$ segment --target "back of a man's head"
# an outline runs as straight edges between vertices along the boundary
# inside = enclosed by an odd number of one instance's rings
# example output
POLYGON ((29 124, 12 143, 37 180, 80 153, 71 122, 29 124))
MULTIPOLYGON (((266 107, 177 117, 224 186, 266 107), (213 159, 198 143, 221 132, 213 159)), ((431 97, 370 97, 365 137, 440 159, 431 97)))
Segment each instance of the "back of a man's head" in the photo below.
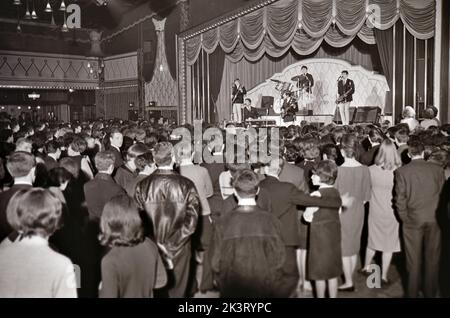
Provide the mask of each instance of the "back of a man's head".
POLYGON ((115 158, 114 154, 112 152, 108 151, 104 151, 102 152, 98 152, 95 157, 95 159, 94 159, 97 170, 100 172, 106 173, 110 170, 111 166, 114 166, 115 158))
POLYGON ((160 167, 164 166, 168 166, 172 164, 174 154, 173 145, 169 142, 159 142, 154 148, 154 161, 157 166, 160 167))
POLYGON ((408 141, 408 151, 411 156, 419 156, 423 155, 424 151, 425 151, 425 147, 422 141, 421 141, 417 138, 413 138, 408 141))
POLYGON ((27 176, 30 172, 36 165, 35 157, 28 152, 20 151, 16 151, 11 154, 7 161, 6 165, 7 169, 13 178, 18 178, 27 176))
POLYGON ((240 170, 233 180, 233 186, 237 194, 241 198, 255 198, 258 191, 259 180, 256 174, 252 170, 248 169, 240 170))
POLYGON ((80 169, 81 168, 76 160, 72 157, 63 157, 59 162, 60 167, 62 167, 64 168, 71 173, 74 178, 76 179, 79 177, 80 169))
POLYGON ((60 148, 60 144, 57 141, 53 140, 49 140, 45 145, 45 150, 47 154, 53 153, 52 154, 57 152, 60 148))
POLYGON ((395 133, 395 137, 400 143, 404 143, 408 142, 409 138, 409 129, 406 127, 400 127, 395 133))
POLYGON ((32 142, 31 138, 19 138, 16 142, 16 151, 22 151, 31 153, 32 151, 32 142))

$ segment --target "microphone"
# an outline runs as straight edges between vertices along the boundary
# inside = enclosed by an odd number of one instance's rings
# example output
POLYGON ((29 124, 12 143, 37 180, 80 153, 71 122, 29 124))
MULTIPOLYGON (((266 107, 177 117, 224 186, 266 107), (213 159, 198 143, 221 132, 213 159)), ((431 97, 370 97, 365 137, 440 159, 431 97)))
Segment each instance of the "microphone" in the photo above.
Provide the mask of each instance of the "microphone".
POLYGON ((342 79, 342 75, 340 76, 339 77, 337 80, 338 81, 342 79))

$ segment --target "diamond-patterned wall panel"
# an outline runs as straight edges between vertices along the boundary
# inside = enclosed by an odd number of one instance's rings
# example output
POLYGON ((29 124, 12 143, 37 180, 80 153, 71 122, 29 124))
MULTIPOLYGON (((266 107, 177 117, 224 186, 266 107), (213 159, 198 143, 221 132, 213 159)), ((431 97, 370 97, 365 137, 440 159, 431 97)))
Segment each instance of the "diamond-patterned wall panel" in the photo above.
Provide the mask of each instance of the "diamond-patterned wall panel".
POLYGON ((78 56, 37 53, 16 52, 10 51, 0 51, 0 87, 15 87, 19 86, 28 87, 55 88, 69 88, 94 89, 98 87, 98 80, 89 74, 87 63, 95 63, 95 59, 78 56))
POLYGON ((138 77, 137 56, 137 52, 132 52, 134 53, 118 55, 109 57, 104 60, 105 68, 105 81, 119 81, 136 79, 138 77))
POLYGON ((312 105, 315 114, 334 114, 336 106, 335 102, 337 95, 337 80, 343 70, 349 70, 349 78, 353 80, 355 84, 352 106, 378 106, 384 111, 386 93, 389 89, 385 76, 377 74, 360 66, 353 66, 346 61, 333 59, 317 59, 303 60, 288 66, 283 72, 274 74, 272 77, 254 88, 247 93, 247 97, 257 102, 254 104, 260 107, 262 96, 273 96, 275 100, 280 98, 280 92, 275 89, 276 83, 270 80, 272 79, 295 84, 289 80, 298 74, 301 65, 307 65, 309 73, 313 75, 315 83, 313 90, 314 101, 312 105))

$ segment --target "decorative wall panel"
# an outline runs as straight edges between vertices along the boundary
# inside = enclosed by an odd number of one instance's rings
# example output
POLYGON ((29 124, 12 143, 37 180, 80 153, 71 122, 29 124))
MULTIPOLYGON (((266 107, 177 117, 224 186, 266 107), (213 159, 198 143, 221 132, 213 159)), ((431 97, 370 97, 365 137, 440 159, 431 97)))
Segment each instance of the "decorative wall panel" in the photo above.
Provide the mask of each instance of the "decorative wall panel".
POLYGON ((31 88, 54 89, 97 89, 99 80, 89 73, 88 62, 96 68, 98 64, 98 60, 94 58, 87 58, 82 56, 68 55, 61 55, 38 53, 31 53, 7 51, 0 51, 0 87, 15 88, 31 88))
POLYGON ((145 105, 148 106, 150 101, 154 101, 159 106, 176 106, 178 103, 178 98, 177 85, 170 72, 167 61, 165 49, 164 28, 166 19, 160 21, 153 19, 153 21, 157 34, 157 51, 154 74, 151 82, 145 84, 145 105))
POLYGON ((105 71, 105 82, 111 82, 129 80, 138 79, 137 53, 135 52, 130 53, 112 56, 104 59, 105 68, 104 73, 105 71))

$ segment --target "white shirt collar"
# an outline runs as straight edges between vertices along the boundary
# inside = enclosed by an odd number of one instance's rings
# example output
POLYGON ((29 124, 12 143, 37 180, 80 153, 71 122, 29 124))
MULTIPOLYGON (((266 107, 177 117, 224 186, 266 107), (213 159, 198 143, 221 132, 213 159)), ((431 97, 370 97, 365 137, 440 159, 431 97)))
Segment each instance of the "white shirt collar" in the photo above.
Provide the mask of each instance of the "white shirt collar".
POLYGON ((193 162, 190 160, 182 160, 179 165, 182 166, 188 166, 193 165, 193 162))
POLYGON ((256 200, 253 198, 240 198, 239 201, 238 205, 241 206, 256 206, 257 204, 256 205, 256 200))
POLYGON ((41 237, 42 236, 32 235, 34 236, 28 236, 24 237, 20 240, 20 244, 21 243, 29 245, 48 245, 48 239, 41 237))
POLYGON ((173 166, 164 166, 162 167, 158 167, 159 170, 173 170, 173 166))
POLYGON ((32 183, 28 181, 22 180, 17 180, 19 181, 14 181, 14 185, 28 185, 32 186, 32 183))
POLYGON ((266 173, 267 176, 273 177, 277 179, 278 180, 279 180, 279 176, 277 175, 270 174, 266 173))
POLYGON ((52 158, 56 161, 58 161, 56 157, 56 154, 54 153, 48 153, 48 156, 52 158))

